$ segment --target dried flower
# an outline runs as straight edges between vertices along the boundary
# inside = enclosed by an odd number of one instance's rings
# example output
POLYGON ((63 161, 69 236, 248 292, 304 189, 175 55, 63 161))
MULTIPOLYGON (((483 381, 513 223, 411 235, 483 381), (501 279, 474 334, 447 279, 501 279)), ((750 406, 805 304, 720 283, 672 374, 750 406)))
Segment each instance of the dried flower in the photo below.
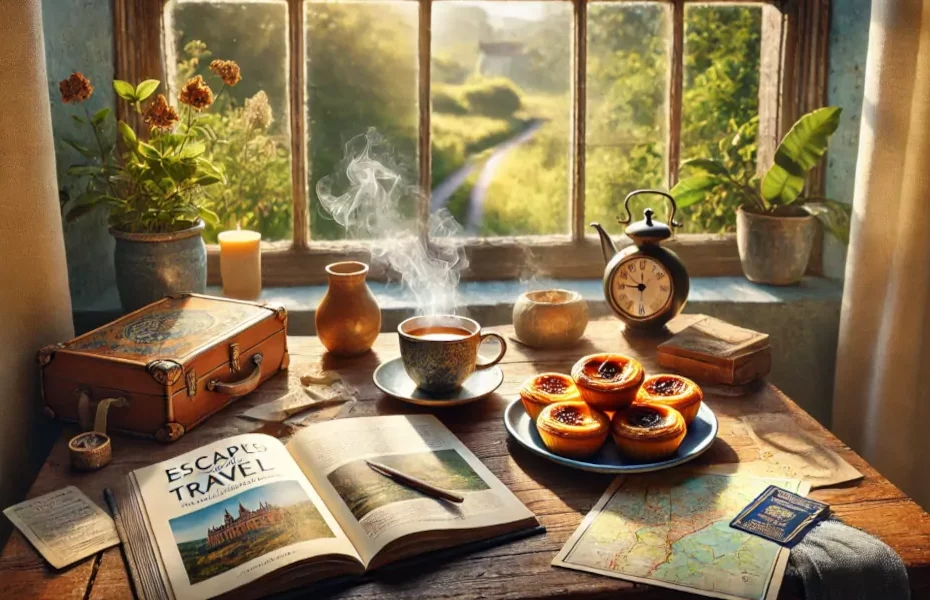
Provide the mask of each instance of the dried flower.
POLYGON ((229 86, 234 86, 241 80, 240 67, 235 61, 229 60, 217 60, 212 61, 209 66, 210 70, 220 77, 223 82, 229 86))
POLYGON ((273 121, 273 116, 267 94, 263 91, 259 91, 253 97, 246 99, 244 103, 243 118, 247 128, 261 130, 265 130, 270 126, 273 121))
POLYGON ((167 101, 164 95, 160 94, 148 105, 144 113, 144 119, 145 123, 152 127, 162 130, 170 130, 178 123, 180 119, 177 112, 167 101))
POLYGON ((198 111, 208 107, 212 104, 214 99, 212 90, 204 81, 202 75, 198 75, 193 78, 189 79, 182 89, 179 97, 179 101, 190 106, 194 109, 198 111))
POLYGON ((93 94, 94 88, 90 81, 80 72, 73 72, 68 79, 62 80, 59 84, 59 88, 62 99, 64 103, 83 102, 88 99, 93 94))

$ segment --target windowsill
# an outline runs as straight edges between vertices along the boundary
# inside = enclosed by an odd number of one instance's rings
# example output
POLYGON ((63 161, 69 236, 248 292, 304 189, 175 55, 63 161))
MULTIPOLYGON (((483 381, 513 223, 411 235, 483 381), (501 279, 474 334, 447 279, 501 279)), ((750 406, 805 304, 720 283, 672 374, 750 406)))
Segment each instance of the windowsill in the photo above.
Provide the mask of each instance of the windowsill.
MULTIPOLYGON (((686 312, 705 312, 714 305, 725 304, 758 305, 781 305, 807 301, 839 303, 842 292, 841 282, 816 277, 806 277, 799 286, 781 287, 754 284, 741 277, 694 277, 692 281, 686 312)), ((460 305, 464 311, 479 318, 485 326, 509 323, 512 307, 519 294, 530 289, 565 288, 580 292, 588 303, 592 317, 607 315, 611 313, 604 298, 601 280, 590 279, 568 280, 539 279, 527 281, 466 281, 459 284, 460 305)), ((314 331, 313 319, 315 310, 326 290, 326 285, 268 288, 263 291, 260 301, 284 305, 289 313, 289 328, 292 335, 312 335, 314 331)), ((416 306, 398 283, 369 282, 369 286, 382 309, 384 329, 389 330, 404 318, 416 313, 416 306)), ((115 288, 88 305, 75 307, 75 319, 80 332, 119 317, 120 311, 118 295, 115 288)), ((206 293, 221 295, 221 287, 209 286, 206 293)))

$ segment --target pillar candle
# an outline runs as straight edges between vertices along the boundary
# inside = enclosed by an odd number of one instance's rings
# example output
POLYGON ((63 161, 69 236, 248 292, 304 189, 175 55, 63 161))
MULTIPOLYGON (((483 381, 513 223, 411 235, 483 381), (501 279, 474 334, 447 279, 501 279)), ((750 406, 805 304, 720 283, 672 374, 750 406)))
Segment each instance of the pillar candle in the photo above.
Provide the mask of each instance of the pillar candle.
POLYGON ((223 291, 224 296, 244 300, 257 300, 261 293, 261 258, 260 249, 261 233, 244 230, 231 230, 219 233, 218 238, 220 249, 220 267, 223 291))

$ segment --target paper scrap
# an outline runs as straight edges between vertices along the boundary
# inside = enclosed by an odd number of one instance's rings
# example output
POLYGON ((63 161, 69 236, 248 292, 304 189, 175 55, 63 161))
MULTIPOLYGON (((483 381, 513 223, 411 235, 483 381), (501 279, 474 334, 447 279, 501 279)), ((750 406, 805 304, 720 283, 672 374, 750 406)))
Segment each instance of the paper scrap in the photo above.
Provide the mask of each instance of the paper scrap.
POLYGON ((2 511, 53 567, 60 569, 120 543, 113 519, 76 487, 70 486, 9 507, 2 511))
POLYGON ((815 435, 800 427, 796 421, 789 415, 781 413, 761 413, 742 417, 741 421, 747 426, 747 432, 759 449, 762 461, 776 465, 785 476, 801 478, 810 482, 812 488, 826 487, 859 479, 864 476, 835 452, 821 445, 815 435))
POLYGON ((300 378, 301 388, 290 393, 282 398, 256 406, 244 412, 240 416, 256 420, 271 422, 282 422, 294 415, 309 410, 316 410, 342 404, 355 398, 336 372, 329 371, 323 371, 318 373, 304 375, 300 378))

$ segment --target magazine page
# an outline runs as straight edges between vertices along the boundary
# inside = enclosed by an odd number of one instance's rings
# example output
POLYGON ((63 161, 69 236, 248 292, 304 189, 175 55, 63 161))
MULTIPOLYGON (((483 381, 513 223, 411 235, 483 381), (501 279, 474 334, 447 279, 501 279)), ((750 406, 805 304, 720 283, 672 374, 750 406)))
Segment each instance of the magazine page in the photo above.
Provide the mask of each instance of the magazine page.
POLYGON ((178 600, 211 597, 233 590, 287 565, 316 556, 346 555, 346 560, 362 561, 332 515, 279 441, 267 435, 247 434, 224 439, 172 459, 133 472, 174 594, 178 600))
POLYGON ((344 418, 312 425, 293 437, 287 448, 329 506, 367 565, 378 552, 391 542, 412 534, 430 531, 443 531, 443 539, 455 539, 450 530, 476 529, 536 518, 435 416, 427 415, 344 418), (464 496, 466 500, 460 505, 436 499, 394 481, 368 467, 367 459, 464 496))

